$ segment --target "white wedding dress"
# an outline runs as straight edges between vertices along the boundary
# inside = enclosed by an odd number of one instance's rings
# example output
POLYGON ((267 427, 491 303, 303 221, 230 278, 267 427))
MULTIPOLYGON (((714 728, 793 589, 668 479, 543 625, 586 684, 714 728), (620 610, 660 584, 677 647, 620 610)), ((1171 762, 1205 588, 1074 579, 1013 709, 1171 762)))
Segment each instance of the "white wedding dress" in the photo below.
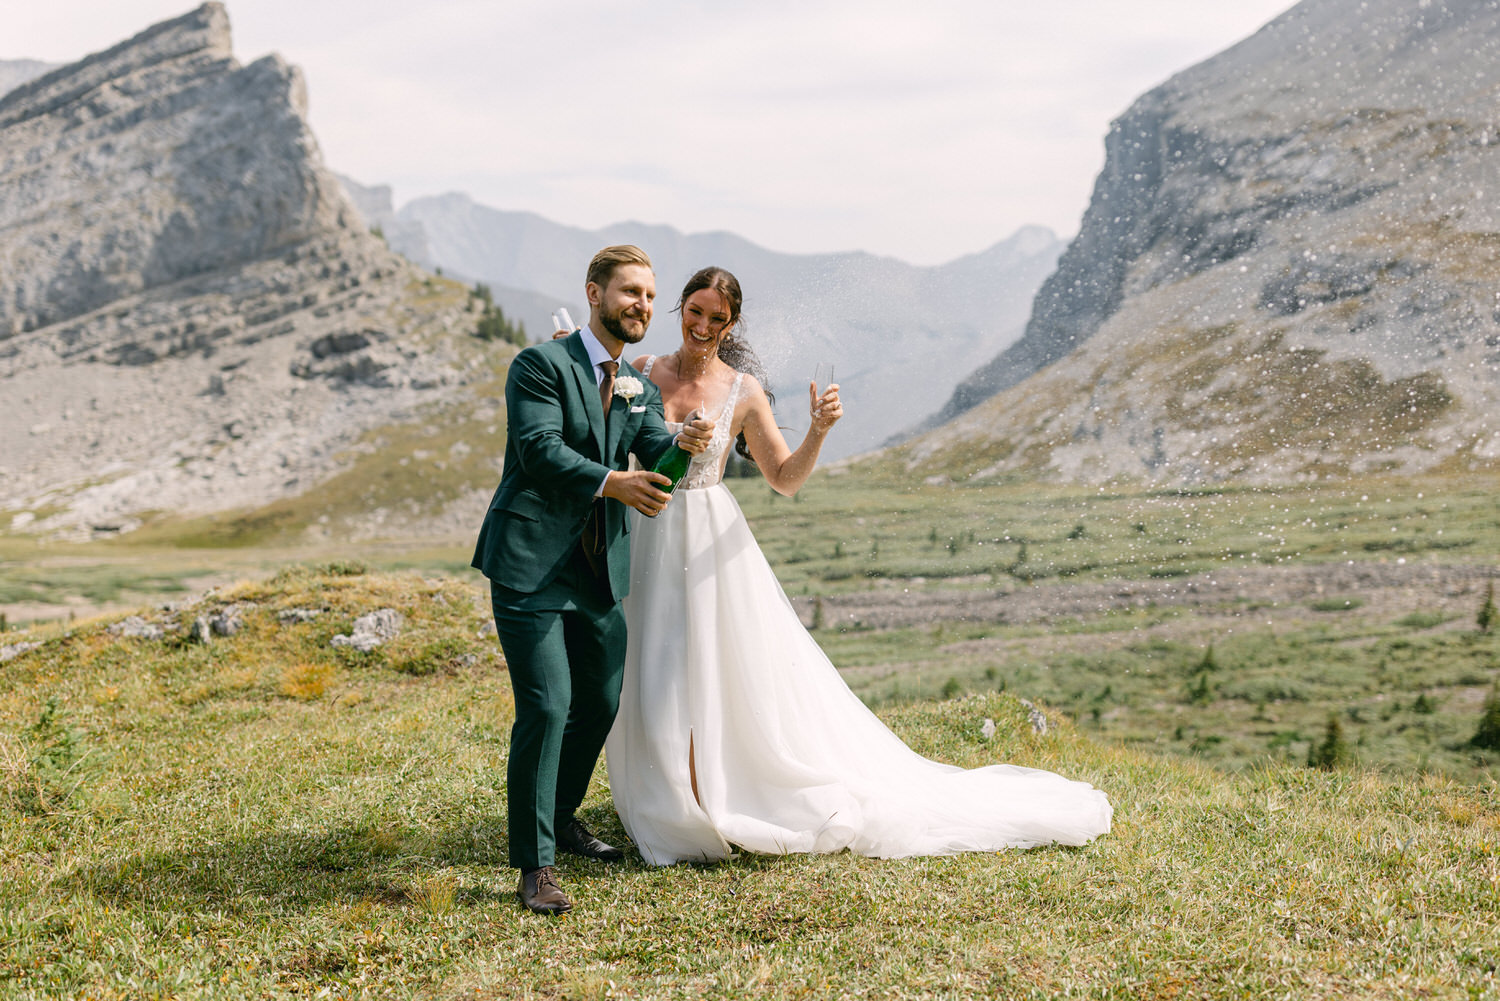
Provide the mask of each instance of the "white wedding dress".
POLYGON ((941 855, 1058 843, 1078 846, 1110 830, 1112 809, 1103 791, 1046 771, 1002 764, 967 770, 925 759, 908 748, 855 696, 803 626, 760 550, 736 501, 721 480, 741 375, 724 403, 712 444, 694 463, 665 510, 653 520, 630 512, 632 586, 625 603, 628 639, 620 708, 606 745, 609 780, 616 809, 646 863, 724 860, 736 847, 763 853, 850 851, 876 857, 941 855))

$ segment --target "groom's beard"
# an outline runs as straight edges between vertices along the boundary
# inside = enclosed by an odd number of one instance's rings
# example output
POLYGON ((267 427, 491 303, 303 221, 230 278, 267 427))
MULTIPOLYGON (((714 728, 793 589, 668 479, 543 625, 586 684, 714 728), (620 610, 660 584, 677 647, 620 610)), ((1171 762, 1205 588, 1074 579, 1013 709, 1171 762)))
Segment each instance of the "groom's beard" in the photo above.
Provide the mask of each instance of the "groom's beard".
POLYGON ((649 316, 643 319, 638 313, 630 312, 634 307, 627 307, 611 313, 601 312, 600 323, 610 335, 624 343, 635 344, 642 340, 649 324, 649 316), (625 326, 627 319, 639 324, 638 328, 625 326))

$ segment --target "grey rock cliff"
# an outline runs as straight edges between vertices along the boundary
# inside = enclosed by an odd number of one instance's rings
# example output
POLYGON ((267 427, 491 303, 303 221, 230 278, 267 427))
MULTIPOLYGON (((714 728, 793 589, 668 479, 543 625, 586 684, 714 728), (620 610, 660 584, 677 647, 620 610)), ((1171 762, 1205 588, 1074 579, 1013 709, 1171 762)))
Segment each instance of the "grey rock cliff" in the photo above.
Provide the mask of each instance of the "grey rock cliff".
POLYGON ((0 99, 0 386, 4 447, 0 452, 0 516, 15 530, 76 534, 129 530, 151 511, 187 514, 252 507, 305 493, 349 465, 350 450, 372 429, 405 423, 435 399, 462 400, 457 388, 479 373, 457 334, 473 328, 460 291, 446 297, 424 290, 425 277, 375 239, 322 161, 306 122, 302 75, 273 55, 243 67, 232 58, 226 11, 212 2, 94 56, 34 78, 0 99))
POLYGON ((960 388, 946 413, 975 408, 912 448, 911 463, 981 475, 1021 470, 1088 479, 1122 475, 1189 482, 1235 476, 1269 479, 1369 471, 1463 468, 1500 458, 1500 319, 1494 299, 1500 267, 1490 246, 1500 235, 1500 102, 1500 5, 1477 0, 1306 0, 1246 40, 1141 97, 1110 129, 1107 158, 1079 233, 1039 292, 1024 336, 960 388))
POLYGON ((305 87, 299 72, 273 55, 241 68, 231 55, 227 16, 222 6, 210 3, 181 18, 160 24, 103 53, 29 81, 0 101, 0 337, 80 315, 119 298, 274 253, 348 226, 355 217, 340 187, 315 161, 316 145, 305 122, 305 87))

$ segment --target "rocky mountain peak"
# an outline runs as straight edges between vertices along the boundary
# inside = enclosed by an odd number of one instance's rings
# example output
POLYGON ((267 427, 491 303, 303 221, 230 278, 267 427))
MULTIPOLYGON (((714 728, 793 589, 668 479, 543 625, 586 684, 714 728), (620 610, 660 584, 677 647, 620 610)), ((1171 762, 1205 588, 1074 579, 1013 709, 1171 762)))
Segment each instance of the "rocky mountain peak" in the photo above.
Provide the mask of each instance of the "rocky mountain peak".
POLYGON ((228 17, 221 3, 209 3, 179 18, 159 24, 102 53, 36 78, 0 98, 0 338, 72 318, 130 294, 273 254, 318 236, 360 228, 339 185, 316 162, 316 144, 305 121, 306 95, 301 73, 273 55, 242 68, 231 55, 228 17))
POLYGON ((322 159, 306 120, 307 94, 301 73, 274 54, 243 66, 233 57, 226 9, 212 2, 106 50, 29 80, 0 98, 0 396, 5 402, 5 445, 0 454, 0 514, 13 528, 70 535, 129 530, 151 512, 185 515, 259 506, 304 495, 349 466, 354 447, 377 428, 401 427, 423 406, 462 403, 464 382, 494 376, 466 344, 474 322, 462 288, 422 275, 371 233, 322 159))
POLYGON ((1500 409, 1500 322, 1493 297, 1500 270, 1492 245, 1500 234, 1495 194, 1500 177, 1500 5, 1477 0, 1306 0, 1246 40, 1142 96, 1111 126, 1105 161, 1080 231, 1038 293, 1024 336, 957 391, 948 416, 975 407, 913 453, 974 456, 967 473, 1031 470, 1085 479, 1121 475, 1192 482, 1232 477, 1326 476, 1381 469, 1411 472, 1500 459, 1492 415, 1500 409))

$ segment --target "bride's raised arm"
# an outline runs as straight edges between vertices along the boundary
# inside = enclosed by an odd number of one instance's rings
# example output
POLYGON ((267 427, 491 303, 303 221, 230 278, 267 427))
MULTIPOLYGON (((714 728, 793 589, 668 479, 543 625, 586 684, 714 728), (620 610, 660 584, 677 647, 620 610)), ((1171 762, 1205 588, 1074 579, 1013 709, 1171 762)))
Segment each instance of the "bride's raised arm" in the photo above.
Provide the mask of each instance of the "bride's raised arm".
POLYGON ((748 408, 742 427, 749 450, 763 476, 773 489, 786 496, 794 495, 806 481, 815 467, 826 434, 843 414, 836 383, 829 385, 821 396, 815 394, 813 385, 809 383, 809 405, 810 427, 802 442, 794 452, 790 449, 776 423, 766 394, 757 380, 749 376, 748 408))

